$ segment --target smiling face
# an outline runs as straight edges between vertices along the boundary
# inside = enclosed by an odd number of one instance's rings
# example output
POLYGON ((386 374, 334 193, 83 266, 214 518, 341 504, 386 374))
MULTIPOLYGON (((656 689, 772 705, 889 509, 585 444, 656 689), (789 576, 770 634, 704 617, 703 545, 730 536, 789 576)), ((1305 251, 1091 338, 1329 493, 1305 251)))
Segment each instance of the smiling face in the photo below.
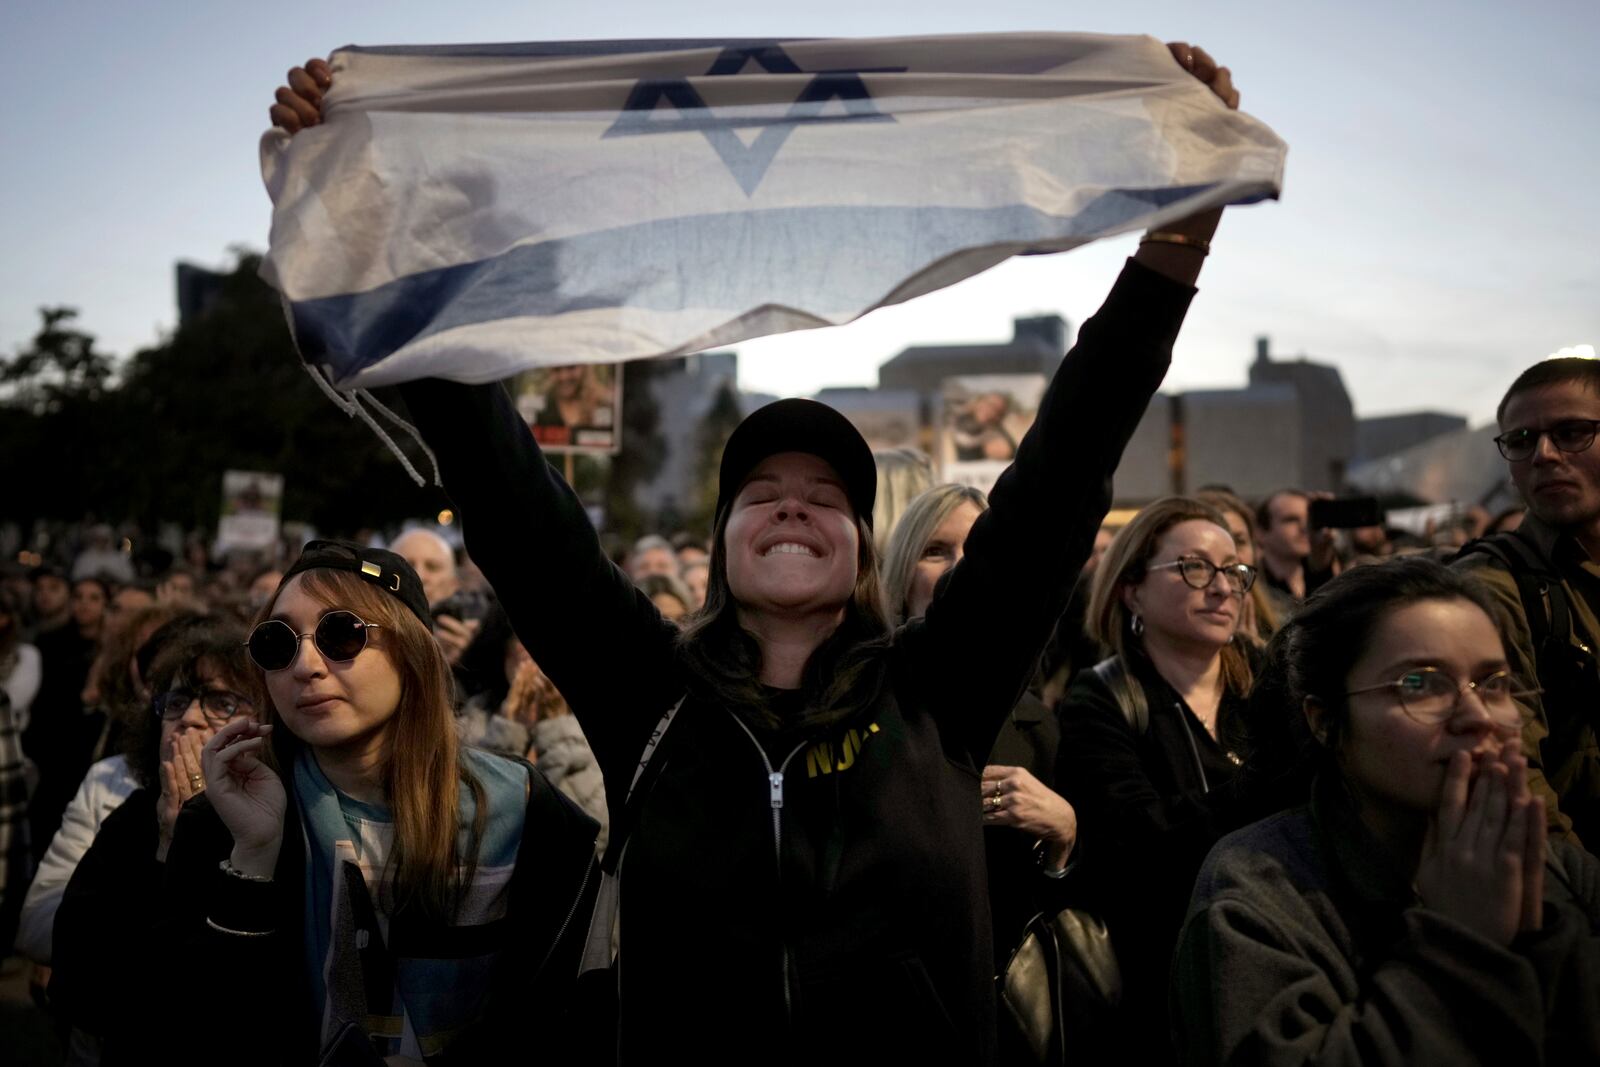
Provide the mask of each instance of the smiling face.
MULTIPOLYGON (((301 638, 295 658, 286 668, 265 673, 266 685, 276 712, 290 732, 313 748, 363 747, 380 741, 398 706, 402 693, 402 678, 384 650, 390 636, 383 629, 369 630, 366 647, 352 660, 341 662, 325 659, 312 637, 301 638)), ((297 634, 312 634, 322 616, 341 607, 323 602, 303 588, 303 575, 296 575, 280 591, 270 617, 287 623, 297 634)))
POLYGON ((934 531, 915 563, 907 596, 906 610, 907 618, 916 618, 924 615, 932 600, 934 589, 940 577, 955 566, 963 557, 965 540, 981 512, 974 503, 964 500, 957 504, 934 531))
MULTIPOLYGON (((1560 528, 1593 526, 1600 518, 1600 444, 1576 453, 1561 452, 1546 435, 1540 439, 1535 453, 1527 460, 1508 463, 1512 480, 1534 514, 1549 525, 1560 528)), ((1562 422, 1579 419, 1600 419, 1600 397, 1580 382, 1564 382, 1515 394, 1506 404, 1500 427, 1503 432, 1518 429, 1547 430, 1562 422)))
MULTIPOLYGON (((1124 589, 1124 606, 1143 617, 1147 635, 1175 644, 1223 648, 1233 638, 1242 598, 1219 573, 1205 589, 1196 589, 1187 584, 1177 568, 1148 569, 1143 580, 1124 589)), ((1190 519, 1175 524, 1158 538, 1147 568, 1184 559, 1203 559, 1219 567, 1239 562, 1231 533, 1213 522, 1202 519, 1190 519)))
MULTIPOLYGON (((1427 726, 1409 717, 1393 688, 1348 697, 1348 717, 1336 755, 1344 777, 1362 804, 1383 814, 1414 816, 1436 810, 1448 761, 1458 751, 1468 751, 1476 761, 1499 752, 1515 729, 1498 728, 1475 691, 1463 694, 1451 719, 1427 726)), ((1364 650, 1346 677, 1347 692, 1393 681, 1412 668, 1432 667, 1461 682, 1481 679, 1508 666, 1497 629, 1481 608, 1467 601, 1434 599, 1414 602, 1392 611, 1375 626, 1364 650)), ((1313 732, 1319 727, 1313 714, 1313 732)))
POLYGON ((828 463, 809 453, 789 452, 769 456, 751 471, 732 503, 724 535, 729 588, 740 609, 800 615, 841 611, 855 589, 861 543, 855 516, 840 477, 828 463))

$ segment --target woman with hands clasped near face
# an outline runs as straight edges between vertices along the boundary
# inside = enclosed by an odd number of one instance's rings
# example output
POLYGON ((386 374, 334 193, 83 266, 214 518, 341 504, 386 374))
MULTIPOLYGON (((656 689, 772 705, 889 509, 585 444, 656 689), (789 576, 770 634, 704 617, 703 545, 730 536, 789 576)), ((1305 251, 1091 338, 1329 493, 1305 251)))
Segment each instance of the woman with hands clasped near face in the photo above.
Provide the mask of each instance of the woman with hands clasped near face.
MULTIPOLYGON (((582 504, 548 464, 504 388, 429 381, 401 387, 413 420, 435 453, 473 555, 494 587, 525 646, 571 704, 605 777, 614 839, 627 842, 620 887, 619 1058, 622 1062, 995 1062, 995 1005, 978 783, 982 767, 1064 604, 1110 502, 1110 476, 1162 376, 1220 213, 1207 211, 1148 235, 1099 313, 1085 323, 967 540, 963 565, 924 616, 895 629, 885 614, 871 527, 877 473, 869 446, 843 415, 811 400, 782 400, 754 412, 731 434, 721 457, 706 605, 681 632, 607 558, 582 504), (630 807, 629 789, 648 751, 648 768, 630 807)), ((272 117, 289 132, 317 122, 332 72, 320 62, 292 73, 272 117)), ((1234 107, 1232 80, 1200 50, 1174 45, 1174 57, 1234 107)))
POLYGON ((167 860, 179 811, 207 788, 202 767, 202 747, 224 724, 253 722, 265 698, 244 653, 242 627, 188 614, 171 621, 151 639, 163 642, 144 678, 152 693, 141 720, 131 724, 127 761, 138 788, 107 817, 68 882, 55 916, 50 997, 70 1025, 93 1041, 103 1041, 102 1063, 143 1063, 170 1046, 153 1023, 165 1005, 164 994, 153 993, 146 970, 178 934, 168 921, 167 860))
POLYGON ((485 1063, 525 1047, 528 1019, 555 1021, 576 968, 579 937, 560 938, 580 908, 593 863, 595 825, 526 764, 461 746, 454 727, 448 666, 433 633, 420 578, 399 555, 350 542, 312 541, 288 571, 248 638, 248 655, 269 698, 258 721, 238 719, 221 726, 200 751, 206 803, 188 805, 179 820, 167 876, 183 906, 184 945, 212 966, 255 976, 275 1026, 246 1047, 231 1041, 235 1060, 271 1063, 410 1061, 485 1063), (538 848, 523 848, 524 837, 536 834, 538 848))
POLYGON ((1426 559, 1403 559, 1351 570, 1316 592, 1273 639, 1262 689, 1276 698, 1250 708, 1248 781, 1298 782, 1308 802, 1231 834, 1216 845, 1200 874, 1174 966, 1173 1003, 1185 1062, 1200 1064, 1383 1064, 1594 1063, 1600 1056, 1600 863, 1579 848, 1546 840, 1542 801, 1530 795, 1518 737, 1522 715, 1489 595, 1470 579, 1426 559))

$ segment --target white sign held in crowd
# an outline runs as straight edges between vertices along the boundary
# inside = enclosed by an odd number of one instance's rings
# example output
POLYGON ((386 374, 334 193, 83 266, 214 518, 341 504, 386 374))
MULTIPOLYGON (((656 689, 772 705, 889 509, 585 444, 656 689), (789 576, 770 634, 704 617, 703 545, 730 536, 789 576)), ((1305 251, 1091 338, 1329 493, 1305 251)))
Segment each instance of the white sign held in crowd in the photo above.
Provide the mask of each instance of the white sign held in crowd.
POLYGON ((341 389, 367 388, 430 376, 481 383, 537 365, 598 363, 699 351, 761 335, 847 322, 871 310, 945 287, 1018 253, 1066 250, 1102 237, 1172 221, 1202 209, 1272 197, 1280 190, 1286 146, 1260 121, 1228 109, 1154 38, 1059 34, 1005 34, 860 40, 581 42, 517 45, 339 49, 323 122, 291 138, 277 129, 262 139, 262 168, 275 209, 264 274, 286 298, 301 356, 341 389))
POLYGON ((280 511, 284 479, 277 473, 229 470, 223 474, 223 501, 218 527, 217 548, 224 552, 233 549, 266 549, 276 545, 280 532, 280 511))

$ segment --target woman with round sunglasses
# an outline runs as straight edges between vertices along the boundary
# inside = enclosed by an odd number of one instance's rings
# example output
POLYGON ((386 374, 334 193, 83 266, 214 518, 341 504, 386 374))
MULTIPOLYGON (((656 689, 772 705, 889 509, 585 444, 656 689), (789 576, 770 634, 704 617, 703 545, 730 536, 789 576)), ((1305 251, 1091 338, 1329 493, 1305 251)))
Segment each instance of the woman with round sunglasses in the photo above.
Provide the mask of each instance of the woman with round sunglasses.
POLYGON ((1174 965, 1173 1006, 1185 1062, 1196 1064, 1381 1064, 1600 1063, 1600 861, 1572 844, 1547 839, 1542 801, 1530 793, 1519 738, 1521 684, 1510 673, 1492 599, 1477 581, 1427 559, 1408 558, 1352 569, 1316 592, 1272 640, 1260 693, 1248 715, 1246 789, 1295 806, 1223 838, 1200 871, 1174 965))
POLYGON ((245 645, 267 696, 257 721, 238 718, 219 728, 200 753, 206 804, 186 807, 176 834, 169 880, 185 903, 185 945, 223 973, 256 975, 274 1031, 229 1055, 249 1063, 364 1062, 369 1058, 448 1064, 490 1062, 527 1047, 523 1026, 560 1016, 577 967, 582 924, 573 922, 589 895, 596 825, 527 764, 462 746, 454 724, 449 669, 435 639, 421 580, 401 556, 348 541, 312 541, 288 570, 245 645))
POLYGON ((1168 963, 1195 872, 1210 847, 1235 822, 1229 788, 1237 763, 1233 731, 1251 684, 1250 646, 1237 634, 1242 604, 1256 573, 1241 562, 1223 515, 1198 500, 1172 496, 1150 504, 1117 534, 1093 575, 1087 619, 1089 633, 1114 655, 1075 676, 1058 709, 1062 733, 1055 779, 1083 825, 1079 876, 1086 901, 1107 923, 1125 982, 1123 1009, 1127 1045, 1152 1062, 1171 1062, 1165 1019, 1168 963))
POLYGON ((126 749, 128 769, 138 786, 100 825, 91 844, 71 874, 54 914, 51 1001, 72 1029, 74 1049, 100 1047, 102 1064, 145 1063, 170 1049, 170 1041, 153 1024, 167 1004, 167 994, 136 977, 172 947, 173 929, 167 921, 167 860, 179 811, 207 788, 201 765, 201 746, 228 722, 254 721, 265 700, 243 649, 243 628, 186 613, 158 630, 153 639, 162 643, 142 676, 151 694, 140 720, 130 723, 126 749))
MULTIPOLYGON (((884 613, 872 527, 876 472, 868 445, 842 415, 814 401, 782 400, 753 413, 732 434, 721 455, 706 605, 681 633, 607 559, 583 505, 548 464, 505 389, 428 380, 403 387, 407 407, 436 455, 472 555, 490 580, 527 648, 567 698, 603 769, 613 823, 611 849, 627 846, 621 898, 619 1059, 624 1062, 991 1062, 995 1059, 993 969, 976 783, 1001 721, 1030 674, 1110 503, 1110 476, 1161 378, 1219 215, 1210 211, 1149 234, 1099 313, 1084 324, 969 539, 966 562, 922 621, 894 630, 884 613)), ((316 60, 280 88, 272 120, 290 132, 316 124, 333 72, 316 60)), ((1231 76, 1201 50, 1174 44, 1174 58, 1235 107, 1231 76)))

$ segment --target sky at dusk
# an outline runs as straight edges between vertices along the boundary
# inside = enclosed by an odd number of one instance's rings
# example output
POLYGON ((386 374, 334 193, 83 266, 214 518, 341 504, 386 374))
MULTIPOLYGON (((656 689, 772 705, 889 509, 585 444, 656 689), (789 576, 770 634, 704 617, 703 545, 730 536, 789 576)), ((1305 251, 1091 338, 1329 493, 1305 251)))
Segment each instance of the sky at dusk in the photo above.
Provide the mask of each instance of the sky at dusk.
MULTIPOLYGON (((1037 30, 1136 33, 1200 43, 1233 69, 1245 109, 1271 125, 1290 145, 1283 201, 1230 211, 1224 219, 1165 388, 1240 384, 1259 334, 1271 336, 1274 354, 1337 362, 1362 415, 1422 409, 1452 410, 1486 422, 1507 383, 1525 364, 1569 346, 1600 344, 1600 84, 1594 72, 1600 5, 1588 0, 1559 3, 1191 3, 855 2, 816 0, 801 7, 746 2, 541 4, 350 2, 293 10, 288 6, 11 0, 0 8, 0 125, 7 148, 0 189, 0 352, 15 349, 36 332, 40 305, 70 304, 106 350, 125 355, 156 342, 175 325, 174 261, 226 267, 233 245, 265 249, 270 206, 260 180, 256 148, 273 92, 289 66, 342 45, 638 37, 876 36, 1037 30)), ((973 280, 843 326, 741 344, 741 385, 765 393, 806 394, 828 385, 873 383, 877 365, 911 343, 1005 339, 1014 316, 1057 311, 1077 326, 1096 307, 1135 240, 1131 235, 1061 255, 1011 261, 973 280)))

